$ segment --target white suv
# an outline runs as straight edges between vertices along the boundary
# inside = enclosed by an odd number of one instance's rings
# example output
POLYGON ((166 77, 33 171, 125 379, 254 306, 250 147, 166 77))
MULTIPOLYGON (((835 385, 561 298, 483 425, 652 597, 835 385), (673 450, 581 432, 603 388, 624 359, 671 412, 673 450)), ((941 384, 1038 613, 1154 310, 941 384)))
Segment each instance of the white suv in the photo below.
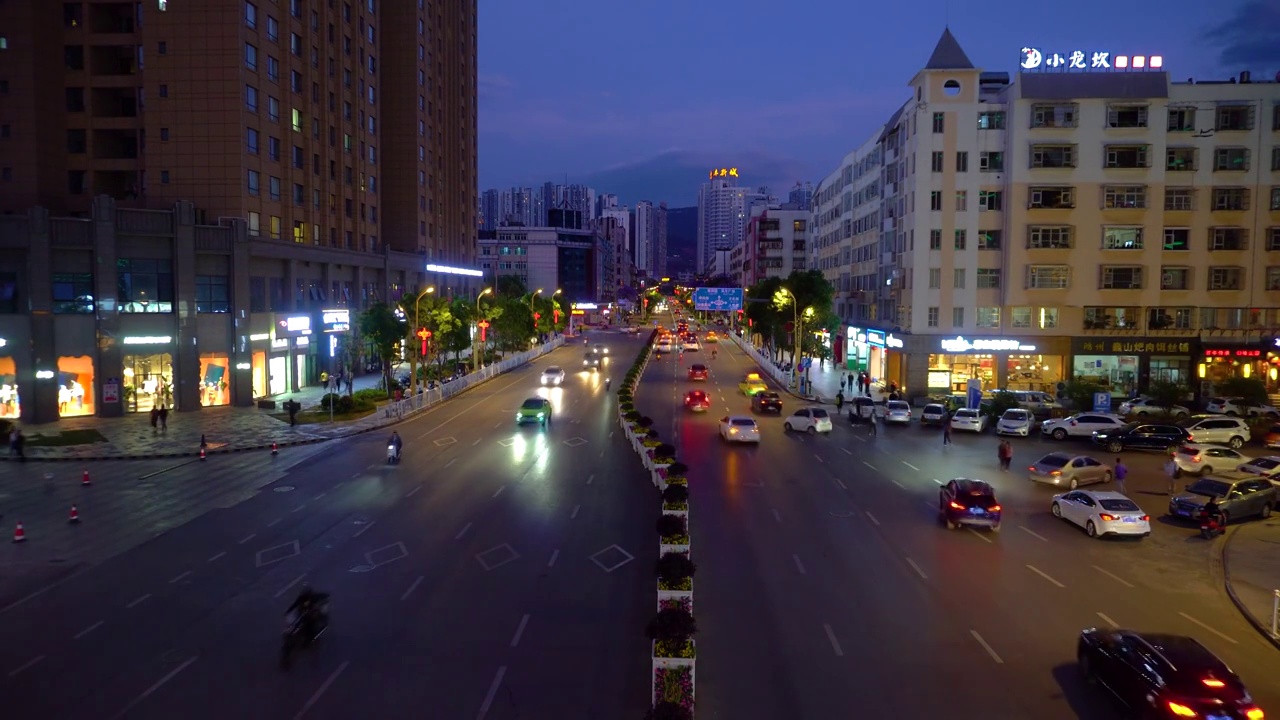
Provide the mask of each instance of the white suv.
POLYGON ((1210 398, 1206 404, 1206 412, 1213 413, 1249 417, 1257 416, 1275 419, 1280 419, 1280 410, 1272 406, 1237 398, 1210 398))
POLYGON ((1239 449, 1251 438, 1251 429, 1242 418, 1221 415, 1199 414, 1178 423, 1191 434, 1193 443, 1208 443, 1228 445, 1232 448, 1239 449))

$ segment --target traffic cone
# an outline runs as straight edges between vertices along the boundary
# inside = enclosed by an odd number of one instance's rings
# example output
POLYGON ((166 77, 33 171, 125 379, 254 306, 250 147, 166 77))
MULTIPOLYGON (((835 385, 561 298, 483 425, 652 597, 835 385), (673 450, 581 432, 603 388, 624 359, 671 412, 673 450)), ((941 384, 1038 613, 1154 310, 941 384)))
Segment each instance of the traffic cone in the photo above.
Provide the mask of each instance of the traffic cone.
POLYGON ((271 450, 271 454, 273 455, 277 455, 278 453, 278 443, 274 442, 272 444, 271 450))
POLYGON ((13 543, 21 543, 26 541, 25 531, 22 523, 18 521, 13 538, 13 543))
POLYGON ((206 451, 204 447, 201 447, 199 451, 199 459, 203 461, 204 460, 206 459, 206 451))
POLYGON ((82 480, 82 486, 87 486, 91 485, 90 475, 87 469, 83 471, 82 480))
POLYGON ((70 510, 68 522, 74 524, 80 522, 77 507, 74 505, 72 505, 70 510))

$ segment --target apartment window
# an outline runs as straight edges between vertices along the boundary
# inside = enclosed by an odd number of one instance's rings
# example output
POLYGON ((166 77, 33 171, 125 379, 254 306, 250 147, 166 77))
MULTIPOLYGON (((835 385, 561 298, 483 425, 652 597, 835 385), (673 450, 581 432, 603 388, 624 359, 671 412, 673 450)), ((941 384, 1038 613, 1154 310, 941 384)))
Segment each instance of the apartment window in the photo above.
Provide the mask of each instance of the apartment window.
POLYGON ((1074 198, 1074 188, 1067 186, 1038 186, 1030 188, 1028 208, 1033 209, 1070 209, 1075 207, 1074 198))
POLYGON ((291 125, 294 132, 301 133, 303 128, 303 117, 301 111, 294 107, 291 111, 291 125))
POLYGON ((1031 152, 1031 168, 1075 168, 1077 162, 1075 145, 1032 145, 1031 152))
POLYGON ((1032 324, 1033 311, 1031 307, 1013 307, 1010 314, 1012 328, 1030 328, 1032 324))
POLYGON ((1266 250, 1271 252, 1280 251, 1280 227, 1272 227, 1267 229, 1266 234, 1266 250))
POLYGON ((1248 170, 1248 148, 1214 148, 1214 171, 1243 171, 1248 170))
POLYGON ((69 129, 66 134, 67 140, 67 154, 85 154, 87 151, 87 131, 84 129, 69 129))
POLYGON ((1170 172, 1191 172, 1197 170, 1196 159, 1196 148, 1168 148, 1166 152, 1166 170, 1170 172))
POLYGON ((940 151, 931 152, 931 171, 935 173, 939 173, 944 171, 945 157, 945 153, 940 151))
POLYGON ((253 128, 246 128, 246 153, 257 155, 259 152, 259 134, 257 130, 253 128))
POLYGON ((927 307, 927 327, 939 327, 939 322, 940 308, 936 306, 927 307))
POLYGON ((293 56, 298 57, 302 57, 302 39, 298 34, 290 32, 290 51, 293 56))
POLYGON ((218 276, 196 275, 196 308, 198 313, 226 313, 230 312, 229 289, 229 282, 227 276, 218 276))
POLYGON ((116 261, 117 271, 117 299, 120 313, 169 313, 173 311, 174 287, 171 261, 156 259, 131 259, 121 258, 116 261))
POLYGON ((1143 268, 1139 266, 1101 266, 1099 289, 1114 289, 1131 290, 1142 289, 1142 274, 1143 268))
POLYGON ((278 201, 281 199, 281 180, 279 177, 269 176, 269 197, 271 200, 278 201))
POLYGON ((266 21, 266 30, 268 39, 273 42, 279 41, 279 27, 278 22, 275 18, 268 15, 266 21))
POLYGON ((967 243, 967 231, 964 229, 958 229, 954 231, 954 246, 956 250, 965 250, 967 243))
POLYGON ((295 168, 303 169, 305 166, 305 153, 303 148, 295 145, 292 149, 292 161, 295 168))
POLYGON ((1169 227, 1164 229, 1163 250, 1168 251, 1184 251, 1189 250, 1189 228, 1169 227))
MULTIPOLYGON (((303 93, 303 80, 300 72, 290 70, 290 88, 292 92, 299 94, 303 93)), ((318 102, 318 84, 313 84, 313 91, 312 96, 313 102, 318 102)))
POLYGON ((964 307, 954 307, 952 311, 952 324, 954 328, 960 328, 964 327, 964 307))
POLYGON ((1107 124, 1108 128, 1148 128, 1148 107, 1144 105, 1109 105, 1107 124))
POLYGON ((1069 226, 1029 226, 1027 249, 1070 249, 1073 245, 1073 228, 1069 226))
POLYGON ((1141 209, 1147 206, 1146 198, 1147 190, 1146 186, 1104 186, 1104 207, 1108 209, 1141 209))
POLYGON ((158 93, 160 98, 167 98, 169 94, 168 93, 168 84, 160 84, 158 88, 158 93))
POLYGON ((1001 269, 994 269, 981 268, 977 270, 977 289, 999 289, 1001 285, 1001 269))
POLYGON ((1001 191, 984 191, 979 191, 979 211, 998 211, 1002 210, 1002 200, 1003 196, 1001 191))
POLYGON ((246 84, 245 89, 245 100, 247 109, 252 112, 257 112, 258 108, 258 90, 254 87, 246 84))
POLYGON ((1209 229, 1209 251, 1242 251, 1247 249, 1247 232, 1244 228, 1236 227, 1214 227, 1209 229))
MULTIPOLYGON (((1280 145, 1272 148, 1271 165, 1271 171, 1280 171, 1280 145)), ((1280 117, 1280 111, 1278 111, 1276 116, 1280 117)))
POLYGON ((939 268, 929 268, 929 289, 941 289, 941 276, 942 270, 939 268))
MULTIPOLYGON (((167 42, 163 41, 157 42, 157 55, 167 55, 167 42)), ((3 38, 0 38, 0 41, 3 41, 3 38)), ((0 49, 4 49, 1 46, 0 49)))
POLYGON ((1148 328, 1152 330, 1158 330, 1177 329, 1188 330, 1192 328, 1193 309, 1184 307, 1153 307, 1148 309, 1148 328))
POLYGON ((1028 267, 1027 289, 1064 289, 1068 287, 1069 275, 1069 265, 1032 265, 1028 267))
POLYGON ((1217 108, 1216 121, 1216 131, 1247 131, 1253 128, 1254 115, 1252 106, 1246 105, 1242 106, 1225 106, 1217 108))
POLYGON ((1004 171, 1004 152, 989 152, 985 151, 980 153, 980 170, 984 172, 1000 172, 1004 171))
POLYGON ((1272 187, 1270 194, 1270 210, 1275 211, 1280 210, 1280 187, 1272 187))
POLYGON ((260 189, 260 175, 258 171, 254 170, 247 170, 247 191, 250 196, 258 196, 260 189))
POLYGON ((65 108, 68 113, 80 113, 85 111, 85 99, 84 88, 76 87, 68 87, 65 91, 65 108))
POLYGON ((1214 211, 1244 211, 1249 209, 1249 191, 1244 188, 1213 188, 1212 193, 1212 206, 1214 211))
POLYGON ((1000 328, 1000 307, 977 307, 976 327, 981 328, 1000 328))
POLYGON ((963 268, 957 268, 953 270, 953 289, 957 290, 966 288, 966 270, 963 268))
POLYGON ((967 191, 956 191, 956 212, 963 212, 967 211, 967 191))
POLYGON ((1005 129, 1006 121, 1006 113, 1003 111, 994 111, 990 112, 980 112, 978 118, 978 128, 981 130, 996 130, 1005 129))
POLYGON ((254 211, 250 211, 247 218, 248 222, 247 233, 250 237, 256 237, 260 235, 260 213, 254 211))
POLYGON ((942 193, 939 191, 931 191, 930 196, 930 209, 933 211, 942 211, 942 193))
POLYGON ((281 150, 281 143, 279 139, 274 137, 269 137, 268 142, 268 158, 274 161, 279 161, 281 150))
POLYGON ((1140 312, 1138 308, 1130 307, 1103 307, 1094 306, 1085 308, 1084 321, 1084 329, 1135 329, 1139 327, 1140 312))
POLYGON ((1242 289, 1242 282, 1244 273, 1243 268, 1226 266, 1214 266, 1209 268, 1209 290, 1224 290, 1237 291, 1242 289))
MULTIPOLYGON (((302 11, 301 8, 302 0, 289 0, 290 14, 293 17, 300 19, 302 11)), ((313 12, 313 26, 314 28, 315 15, 313 12)))
POLYGON ((1103 233, 1102 250, 1143 250, 1143 227, 1105 227, 1103 233))
POLYGON ((1041 329, 1053 329, 1058 327, 1059 323, 1059 310, 1056 308, 1042 307, 1039 310, 1039 315, 1038 324, 1041 329))
POLYGON ((978 236, 978 250, 999 250, 1001 247, 1002 230, 980 230, 978 236))
POLYGON ((271 56, 268 56, 266 66, 269 79, 274 82, 279 82, 279 64, 277 59, 271 56))
POLYGON ((929 250, 941 250, 941 242, 942 232, 939 228, 930 230, 929 243, 929 250))
POLYGON ((1272 130, 1280 132, 1280 104, 1278 104, 1273 107, 1273 123, 1272 130))
POLYGON ((1165 211, 1190 211, 1194 209, 1195 189, 1190 187, 1166 187, 1165 192, 1165 211))
POLYGON ((1196 112, 1194 108, 1170 108, 1168 112, 1168 131, 1173 132, 1191 132, 1195 130, 1195 114, 1196 112))
MULTIPOLYGON (((170 138, 169 128, 163 126, 160 130, 160 141, 168 141, 170 138)), ((7 126, 0 127, 0 137, 7 137, 7 126)))
POLYGON ((944 132, 945 126, 945 113, 939 112, 935 112, 932 116, 932 131, 936 134, 940 134, 944 132))
POLYGON ((956 157, 956 172, 968 172, 968 152, 957 152, 956 157))
POLYGON ((257 71, 257 49, 253 44, 246 43, 245 48, 245 59, 246 67, 252 71, 257 71))
POLYGON ((293 201, 296 206, 303 206, 305 203, 305 189, 303 185, 299 184, 293 184, 293 201))
POLYGON ((68 188, 69 195, 83 195, 86 191, 86 171, 80 170, 71 170, 67 172, 68 188))
POLYGON ((1077 126, 1076 104, 1035 104, 1032 109, 1030 128, 1073 128, 1077 126))
POLYGON ((279 122, 280 108, 279 99, 269 96, 268 103, 268 113, 269 119, 273 122, 279 122))
POLYGON ((53 313, 58 314, 90 314, 94 312, 94 298, 96 294, 93 283, 93 277, 91 273, 53 273, 51 286, 53 306, 53 313))
POLYGON ((1110 145, 1106 147, 1104 167, 1110 169, 1136 169, 1149 167, 1148 157, 1149 151, 1149 145, 1110 145))

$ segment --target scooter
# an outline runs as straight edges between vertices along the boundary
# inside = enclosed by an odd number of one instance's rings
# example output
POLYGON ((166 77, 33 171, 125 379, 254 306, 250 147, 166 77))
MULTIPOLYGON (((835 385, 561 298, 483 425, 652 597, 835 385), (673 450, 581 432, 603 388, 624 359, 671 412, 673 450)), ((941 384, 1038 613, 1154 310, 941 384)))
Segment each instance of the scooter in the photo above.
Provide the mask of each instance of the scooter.
POLYGON ((607 392, 610 389, 611 383, 611 378, 606 378, 605 383, 605 388, 607 392))
POLYGON ((1201 513, 1200 520, 1200 533, 1202 538, 1206 540, 1211 540, 1224 533, 1225 528, 1221 521, 1221 515, 1217 513, 1212 514, 1208 513, 1201 513))
POLYGON ((285 627, 282 639, 280 662, 281 668, 287 670, 290 665, 292 653, 298 649, 310 646, 322 636, 327 629, 329 620, 328 601, 319 607, 312 610, 313 615, 309 624, 306 618, 296 612, 287 614, 285 618, 285 627))
POLYGON ((387 464, 398 464, 400 460, 400 454, 395 444, 392 443, 387 446, 387 464))

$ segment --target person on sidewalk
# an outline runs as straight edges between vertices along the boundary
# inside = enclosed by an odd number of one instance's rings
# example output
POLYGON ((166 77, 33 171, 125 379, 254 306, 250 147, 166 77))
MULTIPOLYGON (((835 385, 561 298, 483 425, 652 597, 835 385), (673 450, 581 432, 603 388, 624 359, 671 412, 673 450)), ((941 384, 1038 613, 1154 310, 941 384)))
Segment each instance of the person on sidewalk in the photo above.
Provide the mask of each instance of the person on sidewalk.
POLYGON ((1128 472, 1128 468, 1122 463, 1121 458, 1117 457, 1115 461, 1114 470, 1114 478, 1118 492, 1127 495, 1126 479, 1128 472))
POLYGON ((169 411, 166 405, 162 405, 159 411, 160 432, 167 432, 167 420, 169 415, 169 411))
POLYGON ((158 407, 153 406, 150 411, 150 424, 153 429, 153 433, 158 430, 158 425, 160 412, 158 407))
POLYGON ((845 400, 843 390, 838 390, 835 400, 836 405, 837 415, 840 413, 845 400))

